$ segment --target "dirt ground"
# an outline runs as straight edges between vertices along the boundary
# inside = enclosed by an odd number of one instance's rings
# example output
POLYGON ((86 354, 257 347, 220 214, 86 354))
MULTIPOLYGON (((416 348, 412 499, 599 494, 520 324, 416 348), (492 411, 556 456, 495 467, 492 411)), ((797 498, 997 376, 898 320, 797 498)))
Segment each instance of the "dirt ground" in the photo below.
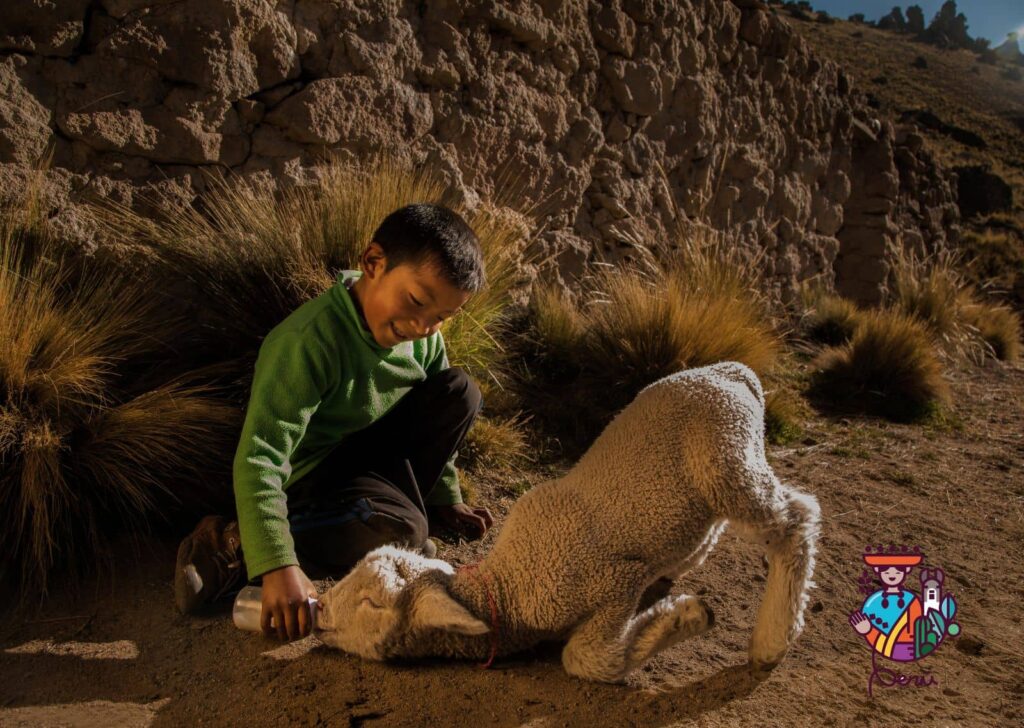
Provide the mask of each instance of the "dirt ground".
MULTIPOLYGON (((960 429, 897 425, 876 420, 812 417, 795 444, 769 448, 769 460, 782 479, 817 495, 823 508, 823 528, 806 629, 785 661, 765 681, 756 681, 745 668, 745 650, 765 581, 760 557, 727 533, 705 564, 679 582, 676 590, 705 595, 718 617, 711 632, 670 649, 620 686, 588 684, 566 676, 559 663, 559 648, 549 646, 481 670, 476 664, 444 661, 397 665, 366 662, 319 645, 313 637, 288 645, 234 629, 226 606, 211 616, 184 618, 173 610, 170 582, 175 543, 159 542, 138 561, 126 557, 115 578, 94 581, 89 596, 72 603, 57 596, 29 618, 5 619, 0 630, 0 725, 168 725, 563 726, 780 725, 1007 725, 1024 723, 1024 651, 1020 617, 1024 590, 1024 366, 989 365, 952 374, 960 429), (872 656, 846 620, 863 598, 857 590, 865 544, 920 544, 929 562, 946 570, 946 588, 959 600, 962 635, 904 673, 931 675, 937 685, 875 688, 873 699, 866 692, 872 656)), ((503 516, 514 501, 508 483, 478 481, 480 499, 503 516)), ((493 539, 494 531, 480 544, 442 547, 441 556, 456 562, 474 561, 493 539)), ((525 475, 536 484, 552 471, 540 469, 525 475)))

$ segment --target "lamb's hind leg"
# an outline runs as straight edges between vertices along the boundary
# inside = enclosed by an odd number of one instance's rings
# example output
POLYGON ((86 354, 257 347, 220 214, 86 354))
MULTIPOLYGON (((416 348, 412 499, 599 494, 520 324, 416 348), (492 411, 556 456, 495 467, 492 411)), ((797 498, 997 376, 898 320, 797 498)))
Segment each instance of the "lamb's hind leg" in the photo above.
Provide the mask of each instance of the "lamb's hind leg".
POLYGON ((628 610, 619 606, 600 610, 574 631, 564 649, 562 658, 567 673, 586 679, 604 682, 621 682, 627 674, 662 650, 678 642, 706 631, 714 622, 714 614, 701 599, 684 595, 663 599, 636 615, 628 618, 628 610))
POLYGON ((768 575, 763 598, 757 616, 749 648, 749 655, 752 665, 759 670, 770 670, 780 661, 803 628, 803 615, 808 599, 807 592, 814 585, 811 579, 814 567, 814 557, 819 523, 820 511, 817 501, 813 496, 776 484, 780 506, 762 522, 733 520, 732 525, 740 536, 763 547, 768 561, 768 575))
POLYGON ((657 602, 668 596, 675 580, 702 564, 716 544, 720 536, 728 524, 727 520, 721 519, 712 523, 703 537, 691 553, 680 562, 674 565, 648 586, 641 597, 636 611, 640 612, 652 606, 657 602))
POLYGON ((633 618, 631 643, 627 653, 627 672, 638 667, 661 651, 677 643, 705 632, 714 625, 714 613, 704 601, 692 596, 682 595, 677 597, 668 597, 654 604, 650 608, 633 618))

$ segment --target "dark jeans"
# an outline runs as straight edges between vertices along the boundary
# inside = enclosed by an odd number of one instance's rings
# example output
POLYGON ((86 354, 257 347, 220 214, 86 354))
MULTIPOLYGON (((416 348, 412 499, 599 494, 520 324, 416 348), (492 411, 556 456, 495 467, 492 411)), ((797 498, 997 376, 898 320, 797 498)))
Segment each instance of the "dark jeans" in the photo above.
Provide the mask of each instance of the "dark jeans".
POLYGON ((305 571, 341 576, 372 549, 391 542, 419 548, 427 539, 428 523, 424 501, 438 481, 448 460, 453 456, 483 404, 478 386, 462 369, 455 367, 439 372, 414 385, 389 412, 364 429, 345 437, 319 465, 287 488, 289 523, 300 563, 305 571))

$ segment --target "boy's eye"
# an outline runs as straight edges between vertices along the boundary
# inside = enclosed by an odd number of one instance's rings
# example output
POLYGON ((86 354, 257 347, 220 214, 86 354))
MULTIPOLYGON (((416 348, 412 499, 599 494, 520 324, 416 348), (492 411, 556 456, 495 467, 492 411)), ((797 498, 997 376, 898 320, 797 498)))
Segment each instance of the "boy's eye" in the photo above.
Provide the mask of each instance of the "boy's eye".
POLYGON ((416 299, 412 294, 410 294, 410 298, 416 306, 420 307, 424 305, 416 299))

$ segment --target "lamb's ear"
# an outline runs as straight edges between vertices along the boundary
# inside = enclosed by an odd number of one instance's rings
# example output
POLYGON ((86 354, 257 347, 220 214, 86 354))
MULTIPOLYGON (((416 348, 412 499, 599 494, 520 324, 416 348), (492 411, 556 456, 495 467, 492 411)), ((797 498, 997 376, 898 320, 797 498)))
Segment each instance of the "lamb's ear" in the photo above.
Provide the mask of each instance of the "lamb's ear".
POLYGON ((466 635, 479 635, 487 633, 489 629, 485 623, 475 617, 445 591, 443 587, 431 585, 425 588, 414 598, 412 620, 414 626, 422 628, 433 628, 466 635))

